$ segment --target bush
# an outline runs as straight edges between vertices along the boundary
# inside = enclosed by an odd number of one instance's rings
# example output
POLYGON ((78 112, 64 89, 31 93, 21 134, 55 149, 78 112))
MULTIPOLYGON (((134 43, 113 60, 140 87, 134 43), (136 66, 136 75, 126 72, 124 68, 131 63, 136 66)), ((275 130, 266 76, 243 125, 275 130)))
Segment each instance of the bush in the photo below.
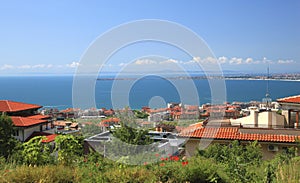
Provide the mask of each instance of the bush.
POLYGON ((22 165, 23 166, 18 166, 14 169, 10 170, 6 170, 5 172, 0 174, 0 182, 16 182, 16 183, 20 182, 24 183, 43 182, 49 182, 64 183, 80 181, 80 179, 76 176, 76 172, 75 170, 69 167, 61 166, 56 166, 52 165, 35 167, 22 165))

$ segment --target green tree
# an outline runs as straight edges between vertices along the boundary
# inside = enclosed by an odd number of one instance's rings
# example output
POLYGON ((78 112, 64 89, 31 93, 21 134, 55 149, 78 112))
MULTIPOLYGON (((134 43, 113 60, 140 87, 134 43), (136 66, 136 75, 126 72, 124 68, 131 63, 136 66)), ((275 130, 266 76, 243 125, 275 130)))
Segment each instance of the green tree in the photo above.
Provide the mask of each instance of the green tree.
POLYGON ((23 144, 23 148, 22 155, 24 159, 23 161, 27 164, 36 165, 41 165, 49 163, 53 158, 50 155, 51 152, 50 151, 49 144, 43 143, 41 142, 46 138, 42 136, 38 136, 31 139, 23 144))
POLYGON ((136 129, 127 125, 123 123, 121 123, 121 127, 116 128, 112 131, 113 135, 113 136, 126 143, 134 145, 147 145, 152 143, 152 141, 148 135, 148 131, 143 129, 136 129))
POLYGON ((58 161, 63 164, 66 165, 71 165, 79 159, 79 158, 83 153, 83 139, 81 136, 77 137, 76 137, 72 135, 60 135, 56 137, 55 142, 56 144, 55 151, 59 152, 58 153, 58 161))
POLYGON ((137 110, 133 110, 135 117, 142 119, 144 119, 148 117, 150 115, 142 111, 137 110))
POLYGON ((13 137, 13 123, 10 117, 6 115, 2 114, 0 116, 0 156, 2 156, 6 158, 6 159, 13 154, 13 153, 19 142, 13 137))
POLYGON ((199 151, 198 150, 198 154, 205 157, 214 159, 219 162, 225 165, 227 171, 232 178, 234 182, 253 182, 254 176, 249 173, 248 168, 252 168, 260 164, 262 159, 262 153, 260 150, 259 144, 255 141, 248 144, 246 146, 240 145, 238 141, 234 141, 229 145, 224 145, 216 144, 212 145, 205 150, 199 151))

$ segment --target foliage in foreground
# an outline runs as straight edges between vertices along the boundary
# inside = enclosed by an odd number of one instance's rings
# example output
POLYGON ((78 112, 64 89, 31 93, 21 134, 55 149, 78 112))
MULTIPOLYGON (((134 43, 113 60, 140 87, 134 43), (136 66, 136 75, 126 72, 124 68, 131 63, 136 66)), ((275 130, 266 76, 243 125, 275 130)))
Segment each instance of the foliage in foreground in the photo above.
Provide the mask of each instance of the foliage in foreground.
POLYGON ((274 159, 270 161, 252 161, 245 156, 253 156, 261 160, 259 156, 259 152, 253 151, 257 148, 255 143, 242 148, 236 144, 229 146, 212 146, 204 151, 202 155, 187 159, 176 156, 162 157, 158 154, 149 155, 158 160, 155 163, 149 164, 145 161, 143 165, 136 166, 123 164, 112 161, 103 157, 97 153, 93 153, 87 156, 77 156, 74 166, 57 162, 50 164, 37 166, 27 165, 26 164, 20 165, 12 163, 7 163, 4 158, 0 158, 0 182, 85 182, 180 182, 200 183, 203 182, 276 182, 280 183, 287 182, 298 182, 300 179, 300 161, 299 157, 294 157, 293 152, 280 154, 274 159), (229 147, 227 154, 218 156, 205 157, 217 149, 221 150, 229 147), (242 172, 246 171, 245 178, 241 179, 239 174, 242 172), (236 165, 237 161, 242 162, 234 169, 230 163, 236 165), (237 157, 235 162, 229 162, 229 158, 237 157), (243 165, 245 169, 235 170, 243 165), (224 159, 216 161, 216 157, 224 159))

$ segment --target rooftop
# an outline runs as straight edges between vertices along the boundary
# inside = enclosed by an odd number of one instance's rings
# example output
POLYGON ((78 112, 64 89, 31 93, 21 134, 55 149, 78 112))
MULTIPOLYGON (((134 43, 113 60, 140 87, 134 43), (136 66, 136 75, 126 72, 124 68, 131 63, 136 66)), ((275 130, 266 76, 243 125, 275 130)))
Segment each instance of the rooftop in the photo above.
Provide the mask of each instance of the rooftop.
POLYGON ((42 132, 34 132, 25 140, 27 141, 34 137, 38 136, 42 136, 47 137, 43 140, 41 141, 44 143, 48 143, 54 141, 57 136, 58 136, 57 134, 53 134, 42 132))
POLYGON ((13 122, 14 126, 21 127, 25 127, 34 125, 44 123, 48 121, 46 120, 38 119, 34 119, 26 117, 15 116, 11 116, 11 118, 13 122))
POLYGON ((300 104, 300 95, 296 95, 298 96, 292 96, 279 99, 277 99, 278 102, 287 103, 295 103, 300 104))
POLYGON ((0 100, 0 111, 3 112, 15 112, 24 110, 33 109, 38 109, 42 107, 43 106, 33 104, 29 104, 25 103, 12 101, 8 100, 0 100))
POLYGON ((225 140, 225 139, 230 140, 238 140, 255 141, 276 142, 287 142, 292 143, 296 142, 296 139, 300 139, 300 135, 283 134, 273 133, 274 129, 267 131, 269 132, 259 133, 246 133, 245 131, 241 131, 239 127, 202 127, 198 126, 198 127, 194 129, 190 127, 183 130, 182 131, 179 135, 180 137, 199 138, 199 139, 204 138, 212 139, 225 140))

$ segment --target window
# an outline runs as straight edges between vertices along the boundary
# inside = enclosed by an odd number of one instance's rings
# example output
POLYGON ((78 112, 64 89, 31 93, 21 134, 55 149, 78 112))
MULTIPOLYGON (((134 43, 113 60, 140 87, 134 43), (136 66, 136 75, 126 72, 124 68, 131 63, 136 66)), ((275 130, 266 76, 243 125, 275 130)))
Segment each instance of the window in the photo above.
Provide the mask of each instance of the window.
POLYGON ((19 136, 19 130, 13 130, 13 136, 19 136))

